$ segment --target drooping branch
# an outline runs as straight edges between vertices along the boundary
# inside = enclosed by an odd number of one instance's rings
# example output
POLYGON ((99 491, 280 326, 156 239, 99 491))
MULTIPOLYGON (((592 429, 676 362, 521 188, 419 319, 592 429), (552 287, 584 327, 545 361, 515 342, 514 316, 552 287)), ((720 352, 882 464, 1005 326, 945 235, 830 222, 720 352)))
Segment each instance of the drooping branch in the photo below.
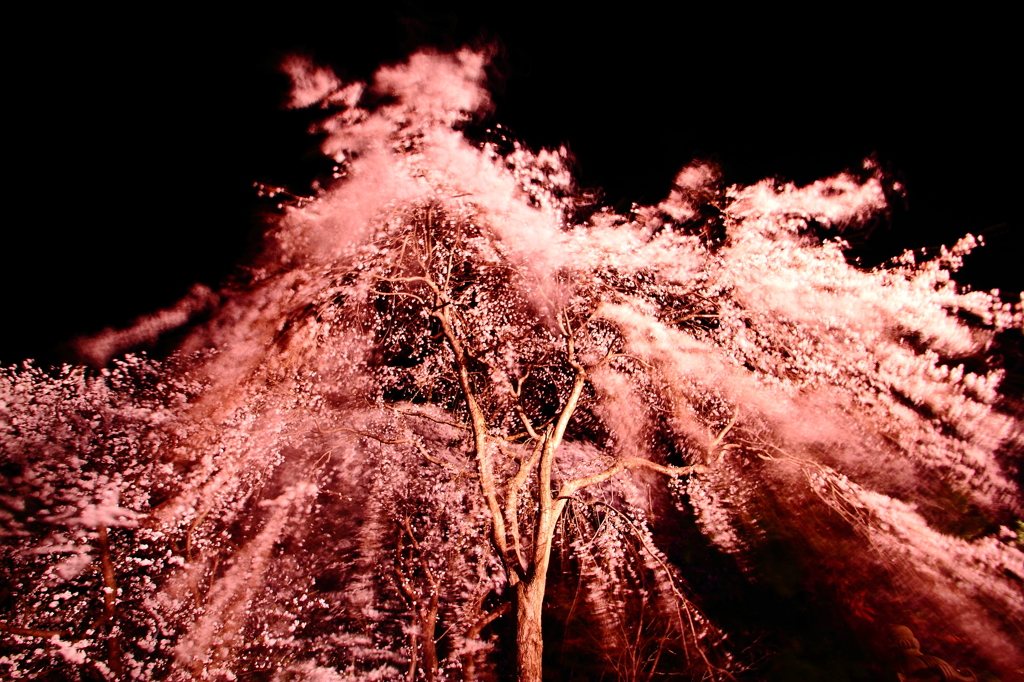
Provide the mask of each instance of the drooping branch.
MULTIPOLYGON (((660 552, 651 546, 645 533, 641 530, 630 516, 603 503, 598 503, 612 510, 616 515, 616 519, 624 524, 650 558, 659 565, 675 598, 676 615, 680 636, 684 636, 688 630, 694 642, 699 642, 705 635, 698 631, 693 615, 694 605, 683 593, 678 585, 674 573, 660 552)), ((735 681, 735 677, 728 670, 718 667, 710 660, 702 647, 696 646, 696 651, 705 666, 706 671, 711 674, 711 679, 718 679, 719 674, 735 681)), ((691 467, 681 467, 676 469, 693 468, 691 467)))

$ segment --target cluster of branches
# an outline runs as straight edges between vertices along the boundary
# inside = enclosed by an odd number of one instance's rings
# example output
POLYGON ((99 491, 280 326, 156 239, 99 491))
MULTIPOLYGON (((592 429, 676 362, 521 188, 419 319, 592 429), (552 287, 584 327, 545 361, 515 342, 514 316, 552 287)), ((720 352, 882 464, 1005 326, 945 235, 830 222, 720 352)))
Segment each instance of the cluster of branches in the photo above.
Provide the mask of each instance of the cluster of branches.
MULTIPOLYGON (((541 617, 553 542, 567 503, 588 487, 599 486, 632 468, 677 477, 702 468, 667 464, 619 450, 601 448, 609 433, 592 407, 599 399, 588 379, 592 371, 619 364, 627 374, 643 374, 643 362, 622 352, 623 341, 615 326, 594 317, 603 296, 616 295, 615 289, 597 286, 588 291, 561 278, 546 285, 528 285, 528 269, 510 262, 500 246, 474 224, 472 214, 431 203, 413 208, 373 246, 382 255, 373 271, 372 305, 378 317, 374 324, 385 367, 383 399, 430 403, 462 418, 455 426, 466 433, 468 462, 458 465, 472 471, 490 516, 490 539, 509 591, 499 609, 515 606, 519 679, 540 679, 542 646, 541 617), (558 452, 567 437, 575 438, 574 451, 559 462, 558 452), (388 377, 389 365, 399 370, 388 377)), ((433 621, 436 606, 422 607, 431 600, 421 598, 417 621, 433 621)), ((694 639, 704 635, 690 628, 676 634, 694 639)), ((410 409, 406 415, 418 420, 426 417, 410 409)), ((437 660, 433 653, 424 653, 425 660, 437 660)), ((482 616, 488 623, 496 611, 482 616)), ((715 669, 706 656, 701 663, 715 669)))
POLYGON ((69 366, 47 370, 28 365, 3 369, 0 379, 1 469, 5 485, 0 502, 0 562, 5 568, 0 586, 3 611, 0 626, 5 673, 13 679, 44 675, 112 679, 162 667, 159 661, 147 661, 146 634, 154 629, 156 619, 143 605, 157 585, 145 569, 154 553, 135 536, 143 512, 166 491, 168 468, 156 458, 160 447, 173 438, 175 413, 202 389, 201 385, 178 371, 186 362, 159 364, 139 356, 127 356, 101 372, 69 366))

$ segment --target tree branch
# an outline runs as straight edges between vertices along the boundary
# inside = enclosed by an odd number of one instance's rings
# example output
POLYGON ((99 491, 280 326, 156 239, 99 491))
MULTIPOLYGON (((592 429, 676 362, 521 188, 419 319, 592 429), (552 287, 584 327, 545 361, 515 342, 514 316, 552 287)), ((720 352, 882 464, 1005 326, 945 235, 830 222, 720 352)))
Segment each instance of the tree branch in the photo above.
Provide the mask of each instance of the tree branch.
POLYGON ((509 382, 512 394, 516 397, 515 405, 517 413, 527 432, 532 439, 536 440, 540 440, 541 436, 536 432, 529 417, 526 414, 521 401, 522 384, 529 375, 528 371, 526 376, 516 379, 515 384, 509 382))
POLYGON ((431 416, 431 415, 416 411, 407 411, 396 408, 388 408, 397 413, 406 416, 410 416, 422 418, 439 424, 446 425, 462 430, 471 431, 471 427, 465 424, 431 416))
POLYGON ((404 291, 394 292, 385 292, 374 289, 372 289, 371 292, 378 295, 385 296, 405 296, 416 299, 416 300, 425 305, 428 303, 422 298, 413 293, 404 291))
MULTIPOLYGON (((708 446, 708 452, 709 456, 713 455, 716 449, 736 423, 739 410, 737 406, 732 417, 725 427, 721 430, 717 436, 708 446)), ((719 463, 724 455, 724 448, 718 459, 719 463)))
POLYGON ((104 603, 104 617, 108 630, 108 659, 109 667, 117 680, 122 676, 122 668, 120 640, 116 630, 117 626, 116 618, 117 612, 116 604, 118 588, 111 554, 108 534, 106 526, 102 523, 97 526, 98 540, 102 563, 104 603))
POLYGON ((626 457, 618 460, 611 466, 603 471, 587 476, 581 477, 563 484, 557 495, 559 499, 569 498, 583 488, 603 482, 628 469, 645 468, 670 476, 675 477, 696 473, 702 473, 707 471, 706 467, 699 465, 694 465, 679 467, 661 465, 646 459, 634 457, 626 457))
POLYGON ((546 442, 546 435, 535 446, 528 460, 520 463, 519 469, 506 490, 506 507, 505 512, 507 526, 512 537, 516 560, 516 567, 518 572, 525 575, 527 567, 524 563, 521 548, 518 518, 518 493, 524 486, 531 472, 536 465, 546 442))
MULTIPOLYGON (((470 417, 474 441, 474 450, 476 457, 481 489, 492 517, 492 539, 504 565, 510 585, 515 585, 519 579, 518 573, 512 569, 506 538, 506 529, 494 482, 492 465, 488 450, 488 427, 486 418, 475 396, 468 367, 468 357, 451 324, 447 305, 440 305, 431 313, 440 323, 444 334, 451 347, 455 361, 458 378, 470 417)), ((446 303, 436 286, 431 282, 436 298, 435 303, 446 303)))
POLYGON ((54 637, 64 637, 71 634, 67 631, 44 630, 32 628, 25 628, 11 625, 4 623, 0 623, 0 631, 14 635, 40 638, 45 639, 51 639, 54 637))

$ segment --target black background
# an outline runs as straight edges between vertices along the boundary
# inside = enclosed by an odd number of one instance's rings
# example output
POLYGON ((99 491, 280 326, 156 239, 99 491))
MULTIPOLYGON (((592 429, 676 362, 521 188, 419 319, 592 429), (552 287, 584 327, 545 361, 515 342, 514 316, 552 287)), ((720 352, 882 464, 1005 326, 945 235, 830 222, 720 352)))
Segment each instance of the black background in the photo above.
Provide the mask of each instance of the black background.
POLYGON ((907 186, 907 196, 862 255, 868 265, 906 249, 950 243, 967 232, 983 233, 990 246, 969 261, 962 278, 977 288, 1000 287, 1012 297, 1023 288, 1018 200, 1019 108, 1010 96, 1020 89, 1020 70, 1011 55, 1010 18, 993 13, 900 17, 867 5, 832 9, 828 14, 695 8, 684 4, 667 13, 624 2, 614 11, 562 11, 512 4, 462 8, 400 2, 377 10, 286 6, 221 15, 175 9, 141 16, 39 12, 9 21, 4 51, 7 65, 2 289, 5 306, 0 362, 62 360, 59 344, 172 303, 198 281, 213 286, 227 276, 262 229, 268 207, 257 199, 252 183, 267 182, 304 192, 313 176, 326 170, 306 129, 317 113, 283 110, 288 81, 276 68, 285 55, 299 51, 333 67, 345 79, 367 79, 380 62, 397 61, 421 45, 453 50, 464 44, 495 46, 493 122, 504 124, 531 146, 569 145, 582 186, 603 188, 606 202, 619 207, 662 199, 678 169, 696 157, 719 163, 728 182, 750 183, 768 175, 804 183, 857 165, 869 153, 907 186))

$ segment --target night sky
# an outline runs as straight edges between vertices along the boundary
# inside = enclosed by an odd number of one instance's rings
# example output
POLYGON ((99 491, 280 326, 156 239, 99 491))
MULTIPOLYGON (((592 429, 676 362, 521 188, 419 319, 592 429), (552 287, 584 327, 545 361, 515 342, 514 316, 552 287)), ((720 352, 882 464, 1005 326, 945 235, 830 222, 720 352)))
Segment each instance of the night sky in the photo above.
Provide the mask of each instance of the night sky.
POLYGON ((804 183, 857 166, 870 153, 907 187, 907 195, 861 253, 868 264, 909 249, 951 243, 966 232, 983 233, 990 246, 970 260, 963 279, 980 288, 1024 289, 1019 197, 1020 111, 1010 96, 1020 89, 1020 67, 1011 56, 1009 19, 996 15, 895 17, 864 7, 814 17, 679 8, 670 13, 637 10, 557 16, 506 4, 486 10, 439 9, 419 3, 397 3, 397 9, 358 12, 279 9, 273 14, 168 16, 146 22, 96 14, 28 17, 7 27, 20 38, 4 47, 7 65, 6 188, 2 283, 6 310, 0 362, 72 360, 59 346, 75 336, 126 324, 136 316, 175 302, 197 281, 216 287, 259 235, 271 206, 256 198, 253 182, 266 182, 305 192, 310 181, 330 169, 305 131, 319 113, 283 110, 288 81, 276 68, 283 56, 298 51, 335 68, 341 78, 368 79, 378 63, 399 60, 420 46, 495 45, 493 80, 495 111, 487 123, 501 123, 532 147, 568 144, 582 186, 602 189, 606 202, 621 209, 662 199, 678 169, 695 158, 718 162, 728 182, 750 183, 768 175, 804 183))

